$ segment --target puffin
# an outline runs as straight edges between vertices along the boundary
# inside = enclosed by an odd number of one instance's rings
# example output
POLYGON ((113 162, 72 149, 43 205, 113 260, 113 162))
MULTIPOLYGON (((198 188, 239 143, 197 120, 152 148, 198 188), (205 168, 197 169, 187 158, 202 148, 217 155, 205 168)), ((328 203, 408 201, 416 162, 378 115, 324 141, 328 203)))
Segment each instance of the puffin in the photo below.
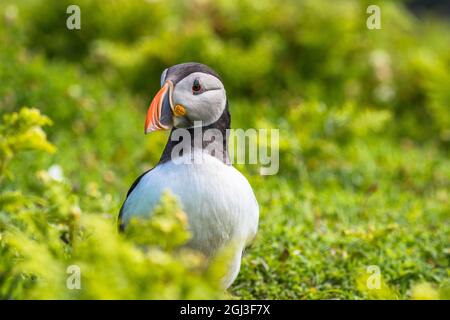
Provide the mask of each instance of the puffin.
POLYGON ((232 251, 220 284, 226 289, 233 283, 239 273, 243 251, 255 237, 258 228, 259 214, 259 206, 251 186, 246 178, 232 166, 229 156, 227 144, 231 120, 226 91, 219 75, 207 65, 194 62, 189 62, 171 66, 162 72, 160 82, 161 87, 154 97, 148 109, 145 125, 145 134, 161 130, 170 130, 169 139, 156 166, 140 175, 132 185, 120 210, 118 221, 120 230, 124 230, 132 217, 150 218, 153 210, 158 204, 163 193, 169 191, 179 202, 188 219, 189 226, 192 236, 186 246, 201 252, 210 261, 221 250, 225 248, 232 251))

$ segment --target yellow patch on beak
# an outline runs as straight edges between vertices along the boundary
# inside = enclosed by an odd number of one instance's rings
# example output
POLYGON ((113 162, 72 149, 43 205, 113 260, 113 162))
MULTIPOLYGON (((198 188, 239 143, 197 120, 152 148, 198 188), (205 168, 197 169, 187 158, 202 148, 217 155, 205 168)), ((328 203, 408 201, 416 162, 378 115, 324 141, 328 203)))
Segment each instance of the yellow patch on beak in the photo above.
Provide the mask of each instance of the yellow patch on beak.
POLYGON ((179 104, 175 106, 173 111, 175 116, 180 117, 185 115, 186 113, 186 112, 185 108, 181 105, 179 105, 179 104))

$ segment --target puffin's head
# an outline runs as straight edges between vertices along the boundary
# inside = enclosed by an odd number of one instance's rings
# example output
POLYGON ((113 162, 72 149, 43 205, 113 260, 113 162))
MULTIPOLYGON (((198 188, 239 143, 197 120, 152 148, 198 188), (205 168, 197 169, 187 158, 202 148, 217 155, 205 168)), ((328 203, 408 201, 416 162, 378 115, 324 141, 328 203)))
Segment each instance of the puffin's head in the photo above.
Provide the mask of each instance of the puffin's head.
POLYGON ((226 94, 223 83, 217 73, 207 66, 199 63, 185 63, 176 65, 164 70, 161 76, 161 88, 152 101, 148 110, 147 117, 145 124, 145 133, 160 130, 166 130, 172 127, 181 128, 188 128, 193 127, 195 121, 201 121, 202 126, 207 126, 217 121, 221 116, 226 108, 227 102, 226 94))

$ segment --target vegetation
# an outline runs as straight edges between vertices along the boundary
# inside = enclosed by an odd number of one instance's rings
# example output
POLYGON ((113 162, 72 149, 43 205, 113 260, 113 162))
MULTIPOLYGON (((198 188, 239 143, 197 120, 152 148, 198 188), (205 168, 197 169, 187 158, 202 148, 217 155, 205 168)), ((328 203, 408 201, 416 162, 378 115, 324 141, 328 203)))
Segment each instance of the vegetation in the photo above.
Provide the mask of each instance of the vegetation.
POLYGON ((448 23, 429 16, 420 19, 412 15, 397 1, 375 1, 381 8, 382 30, 368 30, 366 24, 368 1, 287 0, 282 3, 266 0, 224 1, 193 0, 144 1, 140 0, 92 1, 3 0, 0 4, 0 157, 0 299, 49 298, 75 299, 220 298, 227 296, 216 284, 222 272, 220 259, 207 268, 203 256, 183 248, 190 232, 184 215, 171 195, 165 196, 152 221, 135 221, 125 234, 117 234, 116 217, 127 190, 137 175, 156 164, 167 138, 167 133, 142 134, 146 107, 159 86, 159 75, 165 67, 185 61, 199 61, 214 67, 223 78, 230 102, 233 128, 276 128, 280 130, 280 171, 274 176, 260 176, 258 165, 237 166, 251 182, 261 208, 260 230, 253 246, 246 251, 240 273, 229 294, 241 299, 411 299, 450 299, 450 156, 450 47, 448 23), (66 8, 73 3, 81 7, 81 30, 66 29, 66 8), (81 290, 67 289, 68 267, 74 265, 81 267, 81 290), (368 266, 379 266, 382 286, 378 289, 367 288, 368 266))

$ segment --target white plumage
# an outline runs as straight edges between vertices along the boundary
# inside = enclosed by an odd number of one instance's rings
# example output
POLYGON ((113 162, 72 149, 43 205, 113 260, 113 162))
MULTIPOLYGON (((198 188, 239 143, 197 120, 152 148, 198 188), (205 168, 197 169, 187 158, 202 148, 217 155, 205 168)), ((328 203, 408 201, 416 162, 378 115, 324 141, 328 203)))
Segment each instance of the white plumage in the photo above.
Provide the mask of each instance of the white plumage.
MULTIPOLYGON (((247 242, 255 236, 258 225, 259 210, 257 202, 251 187, 245 177, 231 165, 227 165, 214 157, 204 153, 202 163, 176 163, 169 161, 159 165, 144 175, 128 197, 124 205, 122 218, 125 223, 133 216, 148 216, 160 199, 162 193, 167 189, 179 199, 180 203, 188 218, 193 237, 189 245, 210 257, 225 245, 232 244, 235 253, 227 274, 223 281, 224 287, 228 287, 235 279, 239 271, 242 252, 247 242)), ((183 157, 191 157, 190 154, 183 157)))

